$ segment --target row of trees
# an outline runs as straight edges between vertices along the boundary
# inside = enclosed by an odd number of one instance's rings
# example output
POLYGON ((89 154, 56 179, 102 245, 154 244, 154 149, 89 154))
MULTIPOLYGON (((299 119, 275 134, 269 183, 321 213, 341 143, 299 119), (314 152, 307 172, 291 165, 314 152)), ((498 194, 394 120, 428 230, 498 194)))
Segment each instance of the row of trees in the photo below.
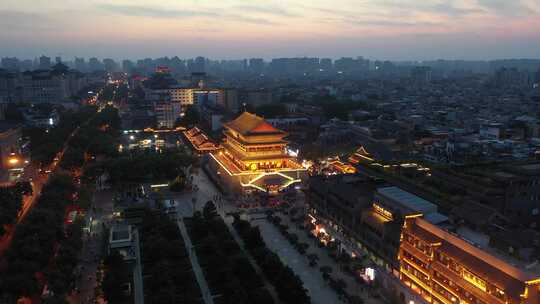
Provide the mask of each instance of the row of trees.
POLYGON ((84 122, 91 118, 96 113, 97 108, 93 106, 86 106, 76 111, 66 111, 61 114, 60 121, 58 125, 50 130, 46 130, 37 128, 32 128, 24 130, 25 135, 30 138, 31 146, 31 153, 32 161, 44 167, 52 163, 55 157, 63 148, 66 141, 71 133, 84 122))
POLYGON ((237 215, 234 220, 233 225, 243 239, 247 249, 248 249, 272 284, 274 285, 280 299, 284 303, 309 303, 311 301, 306 289, 304 288, 302 280, 295 274, 293 270, 282 262, 277 254, 268 249, 264 241, 261 236, 260 231, 258 227, 252 227, 249 222, 240 219, 237 215))
POLYGON ((109 101, 118 102, 129 97, 129 89, 127 85, 126 84, 116 85, 112 84, 104 87, 101 93, 100 99, 102 100, 109 101))
POLYGON ((277 227, 280 232, 291 244, 300 254, 305 255, 310 246, 307 243, 299 242, 299 238, 298 235, 289 231, 289 227, 281 222, 281 217, 270 214, 267 214, 267 219, 272 223, 277 226, 277 227))
POLYGON ((184 168, 193 163, 193 157, 175 149, 162 151, 164 153, 156 153, 149 151, 144 151, 134 152, 128 155, 118 157, 107 162, 100 168, 94 169, 109 173, 109 182, 116 188, 120 189, 131 184, 138 184, 146 182, 170 181, 179 177, 184 178, 184 168))
MULTIPOLYGON (((79 191, 70 175, 54 175, 42 190, 41 196, 24 222, 18 225, 10 249, 6 252, 7 267, 0 281, 2 292, 14 298, 21 296, 31 296, 39 293, 43 285, 47 283, 51 295, 46 298, 47 302, 61 302, 74 286, 76 269, 82 244, 82 233, 83 219, 77 219, 72 225, 64 226, 66 206, 81 202, 88 206, 92 194, 79 191)), ((94 143, 98 143, 108 136, 114 136, 119 124, 118 112, 112 107, 106 108, 98 113, 96 107, 83 107, 78 112, 63 112, 60 125, 46 132, 39 130, 30 130, 34 157, 44 165, 50 163, 56 154, 69 144, 60 166, 66 169, 80 168, 84 161, 84 153, 95 148, 94 143), (68 138, 78 128, 76 135, 67 142, 68 138)), ((19 186, 19 191, 24 194, 32 190, 30 186, 19 186)))
POLYGON ((116 108, 108 106, 96 114, 84 124, 81 125, 76 135, 69 141, 69 145, 60 164, 63 169, 70 170, 82 167, 86 158, 100 156, 111 157, 117 155, 117 139, 119 135, 120 119, 116 108))
POLYGON ((130 279, 129 265, 125 261, 123 255, 116 251, 113 251, 105 258, 103 264, 104 272, 104 276, 101 282, 101 288, 106 300, 110 303, 127 303, 131 302, 129 296, 124 291, 124 287, 126 283, 129 283, 130 279))
MULTIPOLYGON (((52 274, 48 270, 59 244, 64 243, 73 236, 66 234, 63 223, 66 207, 72 203, 76 189, 70 176, 58 175, 53 177, 43 188, 40 198, 24 221, 17 226, 11 245, 5 254, 7 266, 0 275, 0 293, 7 295, 10 299, 15 299, 21 296, 31 296, 39 293, 42 285, 52 274)), ((61 292, 62 287, 56 291, 61 292)))
POLYGON ((273 304, 273 299, 265 287, 262 280, 250 263, 247 257, 233 238, 222 218, 218 216, 214 204, 209 201, 204 207, 202 216, 198 211, 192 220, 186 222, 189 233, 195 247, 196 253, 212 293, 218 297, 220 303, 250 303, 273 304))
MULTIPOLYGON (((141 248, 145 295, 145 301, 149 303, 200 303, 201 294, 194 275, 186 248, 177 225, 167 217, 154 213, 147 209, 143 218, 141 232, 141 248)), ((109 301, 111 303, 117 303, 109 301)))
POLYGON ((46 277, 48 288, 51 292, 51 296, 49 296, 48 301, 51 302, 54 298, 57 303, 63 303, 67 294, 68 294, 74 289, 77 276, 76 275, 76 269, 79 261, 79 257, 83 244, 82 236, 83 232, 82 228, 84 224, 84 219, 80 216, 74 223, 66 227, 64 236, 59 240, 58 244, 59 246, 53 261, 46 273, 46 277))
POLYGON ((186 111, 184 116, 177 119, 176 123, 175 121, 175 126, 180 126, 188 128, 197 125, 200 121, 200 114, 196 106, 190 106, 186 111))
POLYGON ((0 237, 6 232, 6 227, 15 223, 18 215, 22 208, 23 200, 23 195, 32 195, 32 188, 29 182, 20 182, 12 186, 6 187, 0 187, 0 237))

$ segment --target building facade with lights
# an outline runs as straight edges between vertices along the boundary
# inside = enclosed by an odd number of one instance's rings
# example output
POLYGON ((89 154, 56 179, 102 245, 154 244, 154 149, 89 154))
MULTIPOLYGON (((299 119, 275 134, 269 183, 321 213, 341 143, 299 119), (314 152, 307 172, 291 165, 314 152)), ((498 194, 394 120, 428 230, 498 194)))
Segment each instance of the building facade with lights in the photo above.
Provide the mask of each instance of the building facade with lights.
POLYGON ((451 213, 447 216, 438 212, 437 205, 400 188, 387 185, 369 188, 369 182, 350 179, 355 176, 344 176, 310 177, 306 191, 307 216, 306 221, 314 225, 312 232, 318 237, 339 240, 341 250, 349 253, 353 256, 367 256, 373 263, 377 279, 389 295, 396 295, 402 303, 473 304, 523 304, 540 303, 540 268, 538 252, 539 234, 526 230, 519 230, 511 239, 503 233, 496 233, 492 230, 505 228, 488 225, 482 229, 465 224, 457 214, 451 213))
POLYGON ((422 296, 426 302, 441 304, 467 303, 482 304, 527 304, 540 303, 540 273, 536 264, 521 265, 515 260, 509 260, 507 256, 480 246, 461 237, 456 233, 442 228, 427 221, 419 214, 415 216, 409 216, 405 220, 402 232, 398 258, 400 262, 400 278, 402 282, 418 294, 422 296))
POLYGON ((217 144, 206 135, 202 130, 197 127, 194 127, 189 130, 183 131, 184 136, 190 143, 196 153, 200 155, 220 150, 221 146, 217 144))
POLYGON ((258 190, 269 193, 275 193, 284 189, 293 184, 300 183, 306 175, 306 169, 299 164, 294 157, 287 154, 286 146, 288 142, 284 139, 287 133, 274 127, 262 118, 254 114, 245 112, 232 121, 223 124, 225 137, 222 144, 223 149, 209 154, 208 168, 214 178, 229 191, 238 193, 258 190))
POLYGON ((21 171, 24 166, 24 161, 21 155, 21 144, 22 136, 21 130, 18 126, 5 122, 0 122, 0 181, 9 181, 13 180, 13 174, 17 175, 21 171))

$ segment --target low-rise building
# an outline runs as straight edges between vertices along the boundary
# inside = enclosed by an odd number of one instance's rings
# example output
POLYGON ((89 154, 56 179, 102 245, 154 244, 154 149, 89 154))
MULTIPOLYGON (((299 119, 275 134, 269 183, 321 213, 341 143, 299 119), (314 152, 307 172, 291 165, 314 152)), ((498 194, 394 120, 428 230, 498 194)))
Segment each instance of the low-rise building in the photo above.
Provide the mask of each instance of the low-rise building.
POLYGON ((143 283, 142 277, 141 256, 140 243, 138 230, 134 226, 123 223, 120 223, 112 226, 109 234, 108 253, 117 252, 123 256, 125 261, 129 267, 131 274, 128 281, 124 282, 123 290, 129 295, 133 296, 133 303, 138 304, 143 304, 144 302, 142 295, 143 283))
POLYGON ((20 175, 24 166, 24 161, 22 158, 21 148, 22 136, 21 130, 19 126, 4 121, 0 121, 0 180, 5 181, 12 181, 17 179, 20 175))

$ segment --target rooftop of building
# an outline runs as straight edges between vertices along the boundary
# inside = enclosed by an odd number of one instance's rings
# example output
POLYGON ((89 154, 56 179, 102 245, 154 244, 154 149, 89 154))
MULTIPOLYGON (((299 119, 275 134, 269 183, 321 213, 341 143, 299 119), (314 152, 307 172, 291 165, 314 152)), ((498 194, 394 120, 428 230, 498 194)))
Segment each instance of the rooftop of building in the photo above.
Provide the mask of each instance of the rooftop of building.
POLYGON ((369 179, 360 177, 356 178, 353 178, 349 176, 336 175, 332 176, 312 176, 309 180, 309 188, 319 193, 332 195, 344 201, 356 203, 361 198, 365 198, 371 204, 375 188, 375 184, 369 179))
POLYGON ((422 198, 395 186, 388 187, 382 187, 377 189, 377 192, 393 200, 402 204, 406 207, 414 211, 421 213, 428 212, 428 211, 437 210, 437 206, 434 204, 422 198))
POLYGON ((538 245, 533 243, 540 241, 536 233, 536 239, 532 236, 535 235, 533 231, 529 231, 526 236, 519 236, 527 232, 524 230, 501 229, 496 232, 485 233, 468 225, 445 222, 444 224, 438 225, 438 227, 468 243, 470 245, 482 250, 496 258, 524 272, 530 278, 540 278, 540 265, 539 257, 535 255, 538 245), (514 252, 505 251, 495 246, 495 243, 505 242, 510 245, 505 249, 512 248, 514 252), (519 256, 515 255, 519 251, 519 256))
POLYGON ((275 134, 284 135, 284 132, 274 127, 263 118, 254 114, 248 112, 244 112, 234 120, 226 123, 225 122, 224 126, 233 130, 243 135, 268 135, 275 134))
POLYGON ((18 124, 2 120, 0 120, 0 133, 3 133, 9 130, 14 130, 20 127, 18 124))
POLYGON ((538 262, 538 257, 532 261, 525 261, 517 258, 492 246, 489 236, 479 231, 460 224, 451 224, 447 222, 439 225, 435 225, 424 219, 419 219, 415 222, 425 231, 435 235, 435 241, 441 241, 446 242, 465 252, 461 254, 471 255, 467 259, 477 258, 483 260, 483 263, 499 266, 500 270, 515 278, 523 281, 532 280, 540 278, 540 265, 538 262))
POLYGON ((110 243, 116 242, 120 242, 131 241, 131 225, 121 224, 117 225, 115 225, 111 227, 110 234, 110 243))

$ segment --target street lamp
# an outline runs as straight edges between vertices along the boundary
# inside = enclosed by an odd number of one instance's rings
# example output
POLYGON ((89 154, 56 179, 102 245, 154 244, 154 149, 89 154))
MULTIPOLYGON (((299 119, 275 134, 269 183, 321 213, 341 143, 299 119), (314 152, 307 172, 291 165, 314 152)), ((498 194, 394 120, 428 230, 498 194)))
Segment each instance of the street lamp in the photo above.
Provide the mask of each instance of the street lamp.
POLYGON ((20 163, 21 160, 20 160, 16 154, 12 152, 9 157, 8 160, 8 162, 10 166, 14 166, 20 163))

